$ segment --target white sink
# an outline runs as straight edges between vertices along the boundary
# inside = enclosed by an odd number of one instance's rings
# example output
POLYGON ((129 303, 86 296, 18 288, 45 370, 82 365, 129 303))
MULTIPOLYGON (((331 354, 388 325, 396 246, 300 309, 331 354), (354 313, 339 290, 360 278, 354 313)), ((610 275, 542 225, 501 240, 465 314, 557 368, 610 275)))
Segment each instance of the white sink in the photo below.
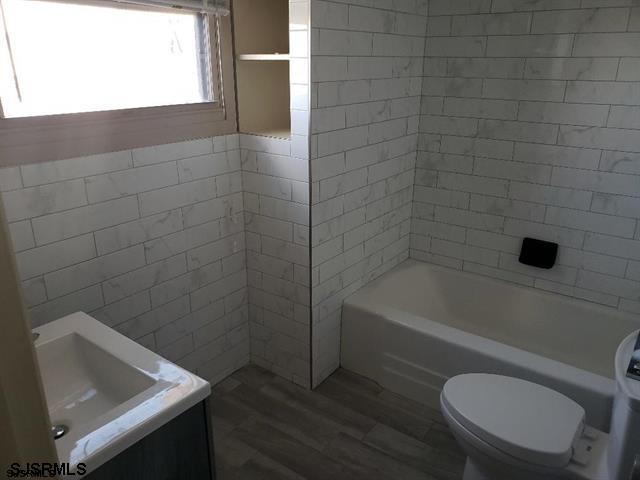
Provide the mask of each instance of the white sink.
POLYGON ((68 426, 68 433, 55 441, 59 462, 69 462, 73 471, 79 462, 85 463, 88 471, 92 471, 161 426, 206 398, 210 393, 210 385, 205 381, 166 360, 83 313, 75 313, 33 330, 40 335, 35 342, 51 424, 68 426))

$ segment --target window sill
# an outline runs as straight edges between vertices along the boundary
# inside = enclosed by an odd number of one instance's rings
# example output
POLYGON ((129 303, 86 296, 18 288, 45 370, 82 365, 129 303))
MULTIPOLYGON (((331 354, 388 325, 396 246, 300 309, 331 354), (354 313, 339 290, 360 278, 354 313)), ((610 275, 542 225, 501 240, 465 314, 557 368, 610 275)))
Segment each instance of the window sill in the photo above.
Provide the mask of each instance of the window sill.
POLYGON ((222 135, 236 132, 235 118, 228 118, 227 112, 216 103, 144 108, 116 111, 84 113, 44 117, 0 119, 0 167, 11 166, 48 161, 169 143, 198 138, 222 135))

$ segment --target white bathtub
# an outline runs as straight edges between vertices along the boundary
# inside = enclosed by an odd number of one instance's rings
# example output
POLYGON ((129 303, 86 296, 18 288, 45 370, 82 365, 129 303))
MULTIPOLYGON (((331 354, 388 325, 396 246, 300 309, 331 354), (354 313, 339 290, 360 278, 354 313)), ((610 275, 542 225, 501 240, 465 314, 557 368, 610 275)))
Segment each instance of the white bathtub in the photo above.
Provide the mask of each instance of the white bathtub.
POLYGON ((640 328, 640 318, 595 305, 476 275, 408 260, 345 300, 342 315, 341 357, 342 367, 371 378, 390 390, 436 407, 441 389, 447 379, 460 373, 487 372, 515 376, 548 386, 572 398, 586 408, 588 424, 608 432, 613 391, 613 360, 618 343, 632 331, 640 328))

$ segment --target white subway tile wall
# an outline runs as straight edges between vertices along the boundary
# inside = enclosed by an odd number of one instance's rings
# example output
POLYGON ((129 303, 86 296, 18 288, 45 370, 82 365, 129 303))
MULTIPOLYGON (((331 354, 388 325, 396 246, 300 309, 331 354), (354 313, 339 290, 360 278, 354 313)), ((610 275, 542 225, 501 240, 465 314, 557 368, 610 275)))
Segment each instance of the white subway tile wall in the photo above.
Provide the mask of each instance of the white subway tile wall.
POLYGON ((76 311, 86 311, 111 327, 215 383, 249 361, 250 352, 242 179, 239 136, 231 135, 89 157, 36 164, 0 170, 0 185, 32 325, 37 326, 76 311))
POLYGON ((250 360, 306 387, 310 384, 309 161, 309 0, 290 0, 292 139, 288 141, 253 135, 233 135, 4 169, 0 171, 0 184, 32 325, 36 326, 77 310, 85 311, 133 339, 215 383, 250 360))
POLYGON ((251 361, 308 388, 310 375, 309 204, 308 160, 294 157, 291 152, 292 142, 269 137, 241 134, 240 139, 244 183, 245 221, 247 244, 247 265, 249 292, 249 312, 251 335, 251 361))
POLYGON ((640 47, 640 10, 633 1, 601 0, 496 0, 491 1, 435 0, 430 1, 411 236, 411 258, 436 263, 614 307, 640 314, 640 279, 637 260, 640 256, 640 87, 640 64, 637 58, 640 47), (525 235, 560 243, 558 266, 548 271, 524 266, 517 261, 521 240, 525 235))
POLYGON ((289 0, 291 138, 286 140, 263 136, 240 134, 240 142, 243 176, 247 249, 247 266, 249 290, 249 312, 251 339, 251 361, 305 387, 310 385, 310 333, 309 166, 309 25, 310 21, 309 0, 289 0))
MULTIPOLYGON (((427 8, 426 0, 381 1, 373 0, 346 0, 334 1, 312 0, 312 40, 311 44, 312 108, 311 178, 312 182, 312 242, 313 385, 317 385, 339 365, 341 308, 344 298, 409 256, 409 239, 422 84, 427 8)), ((447 119, 442 126, 455 124, 447 119)))
POLYGON ((0 170, 0 183, 26 299, 34 326, 77 310, 86 311, 144 345, 215 382, 250 360, 304 386, 317 385, 340 364, 340 312, 344 298, 409 257, 577 298, 640 314, 640 59, 640 6, 631 0, 430 0, 349 0, 290 0, 290 70, 292 134, 290 140, 241 134, 0 170), (517 259, 524 235, 554 241, 560 245, 557 267, 547 271, 526 267, 517 259))

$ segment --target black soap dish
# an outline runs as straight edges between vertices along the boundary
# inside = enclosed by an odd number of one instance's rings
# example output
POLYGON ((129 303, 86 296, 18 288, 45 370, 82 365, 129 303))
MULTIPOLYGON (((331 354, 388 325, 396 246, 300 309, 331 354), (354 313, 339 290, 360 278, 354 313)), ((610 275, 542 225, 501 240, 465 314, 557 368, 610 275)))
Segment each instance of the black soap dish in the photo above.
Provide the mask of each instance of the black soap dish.
POLYGON ((551 269, 554 265, 556 261, 558 249, 558 244, 555 243, 527 237, 523 239, 522 245, 519 258, 519 263, 544 269, 551 269))

